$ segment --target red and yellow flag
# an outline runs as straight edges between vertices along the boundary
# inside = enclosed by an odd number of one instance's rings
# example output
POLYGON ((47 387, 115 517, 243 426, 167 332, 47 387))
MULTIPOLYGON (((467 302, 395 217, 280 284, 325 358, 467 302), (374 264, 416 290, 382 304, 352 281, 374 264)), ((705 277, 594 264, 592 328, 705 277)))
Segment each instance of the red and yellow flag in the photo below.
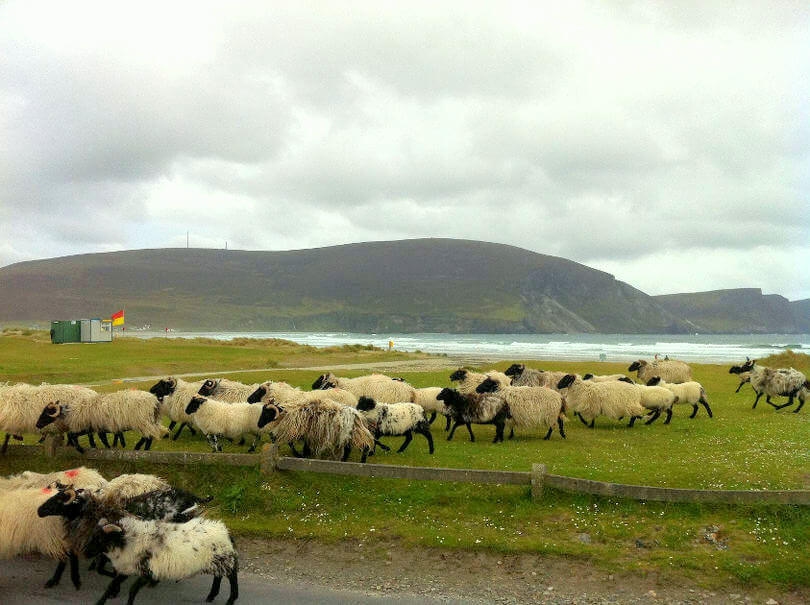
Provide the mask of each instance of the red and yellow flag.
POLYGON ((121 310, 113 314, 111 318, 113 326, 124 325, 125 321, 124 310, 121 310))

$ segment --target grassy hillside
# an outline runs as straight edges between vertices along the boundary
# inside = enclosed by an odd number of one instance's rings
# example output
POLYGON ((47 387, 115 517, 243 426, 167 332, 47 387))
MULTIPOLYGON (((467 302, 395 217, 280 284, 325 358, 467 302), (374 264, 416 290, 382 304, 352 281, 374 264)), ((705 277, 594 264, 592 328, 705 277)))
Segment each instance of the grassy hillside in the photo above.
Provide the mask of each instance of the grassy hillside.
POLYGON ((692 327, 661 307, 654 299, 609 275, 566 259, 538 254, 511 246, 463 240, 427 239, 389 242, 375 242, 298 251, 262 252, 187 249, 145 250, 75 256, 20 263, 0 269, 0 321, 106 316, 124 307, 130 325, 169 326, 180 329, 298 330, 486 332, 688 332, 692 327))
POLYGON ((800 319, 803 309, 779 295, 763 295, 759 288, 744 288, 681 294, 675 294, 655 296, 655 300, 672 313, 691 321, 699 332, 732 333, 801 333, 807 329, 807 322, 800 319))

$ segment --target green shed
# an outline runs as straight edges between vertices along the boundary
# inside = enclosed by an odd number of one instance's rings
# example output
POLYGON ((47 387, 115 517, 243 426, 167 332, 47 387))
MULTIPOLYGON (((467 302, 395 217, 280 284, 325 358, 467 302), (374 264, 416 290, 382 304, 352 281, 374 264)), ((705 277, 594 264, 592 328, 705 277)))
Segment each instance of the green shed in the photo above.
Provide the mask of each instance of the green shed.
POLYGON ((55 321, 51 322, 51 339, 54 344, 81 342, 81 320, 64 320, 62 321, 55 321))

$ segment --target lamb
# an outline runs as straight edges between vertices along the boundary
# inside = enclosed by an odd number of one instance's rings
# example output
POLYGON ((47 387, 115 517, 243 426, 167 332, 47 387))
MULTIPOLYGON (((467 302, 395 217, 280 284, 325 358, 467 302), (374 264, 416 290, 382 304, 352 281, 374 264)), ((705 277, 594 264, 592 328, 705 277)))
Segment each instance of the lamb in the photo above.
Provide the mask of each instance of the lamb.
POLYGON ((452 440, 455 431, 460 425, 465 425, 469 433, 471 442, 476 440, 471 428, 471 424, 493 424, 496 428, 496 434, 493 443, 502 442, 505 423, 508 416, 508 406, 502 398, 474 393, 463 394, 456 389, 444 388, 440 393, 437 398, 446 404, 449 414, 448 419, 454 423, 447 438, 448 441, 452 440))
POLYGON ((78 561, 70 549, 62 522, 57 518, 41 520, 37 514, 37 509, 57 491, 53 488, 44 488, 0 490, 0 559, 7 559, 31 553, 38 553, 59 560, 59 565, 53 577, 45 584, 46 589, 58 583, 65 568, 66 560, 70 562, 71 580, 77 590, 81 585, 79 576, 78 561))
POLYGON ((320 376, 312 385, 312 391, 338 388, 347 390, 358 398, 364 396, 372 398, 376 401, 383 403, 414 402, 416 397, 415 389, 407 383, 394 380, 387 376, 380 374, 375 374, 353 378, 336 377, 332 372, 320 376))
MULTIPOLYGON (((699 382, 692 381, 676 384, 672 384, 661 380, 660 377, 654 377, 647 382, 650 387, 656 385, 670 390, 677 398, 675 403, 692 404, 693 410, 690 419, 694 418, 698 412, 698 404, 701 404, 706 410, 710 418, 714 417, 706 397, 705 390, 699 382)), ((665 424, 669 423, 672 412, 669 410, 665 424)))
POLYGON ((516 364, 511 365, 504 373, 511 378, 510 386, 542 386, 547 388, 556 389, 559 382, 566 374, 566 372, 549 371, 545 371, 537 369, 526 368, 524 364, 516 364))
POLYGON ((596 416, 602 415, 616 419, 620 419, 626 416, 630 417, 629 427, 633 426, 635 421, 645 415, 645 410, 641 404, 641 394, 636 385, 628 384, 622 381, 595 383, 578 379, 574 374, 567 374, 557 385, 558 390, 567 389, 565 396, 572 410, 587 427, 594 428, 596 416))
MULTIPOLYGON (((550 439, 554 426, 557 426, 562 438, 566 438, 563 424, 566 417, 566 402, 560 393, 545 387, 517 386, 503 386, 490 377, 477 387, 476 392, 480 394, 491 393, 504 400, 508 408, 508 414, 512 424, 522 428, 532 428, 540 426, 548 429, 544 439, 550 439)), ((510 440, 514 435, 513 427, 510 433, 510 440)))
POLYGON ((650 417, 645 424, 648 425, 653 423, 660 416, 662 412, 666 412, 666 419, 664 424, 669 424, 672 416, 672 406, 680 400, 671 390, 648 383, 648 385, 635 385, 641 394, 641 405, 649 411, 648 414, 650 417))
POLYGON ((656 359, 651 364, 644 360, 638 360, 634 362, 629 366, 628 371, 637 371, 638 381, 644 384, 652 377, 659 376, 664 380, 670 383, 679 383, 691 381, 691 369, 689 365, 684 362, 676 360, 667 359, 661 360, 656 359))
POLYGON ((176 440, 180 435, 184 427, 188 426, 191 433, 195 434, 190 416, 185 413, 185 409, 192 397, 196 395, 205 381, 187 382, 175 377, 170 376, 159 381, 149 389, 149 392, 156 396, 161 403, 162 413, 170 417, 169 431, 173 430, 175 425, 179 422, 180 426, 172 439, 176 440))
POLYGON ((739 373, 750 372, 750 382, 752 387, 757 394, 753 407, 754 409, 762 395, 766 394, 766 402, 778 410, 793 404, 794 398, 798 396, 800 403, 793 413, 798 413, 804 405, 807 396, 810 392, 810 382, 803 373, 792 368, 775 369, 756 365, 756 360, 747 360, 745 364, 731 368, 730 373, 739 373), (788 397, 788 402, 779 406, 771 402, 771 396, 781 396, 788 397))
POLYGON ((74 445, 80 453, 83 451, 76 437, 80 434, 98 432, 104 445, 109 447, 105 432, 120 434, 129 430, 136 430, 142 435, 135 447, 136 450, 145 445, 144 449, 149 451, 154 438, 160 438, 168 434, 168 430, 160 422, 160 404, 155 396, 146 392, 132 389, 97 395, 91 399, 65 406, 58 400, 45 406, 37 422, 37 428, 41 429, 58 421, 57 425, 60 430, 68 432, 69 437, 68 441, 74 445))
MULTIPOLYGON (((413 403, 397 403, 393 404, 377 403, 372 399, 367 397, 360 397, 356 408, 374 427, 374 439, 377 444, 381 435, 394 436, 405 435, 405 440, 397 452, 403 453, 412 440, 414 432, 421 434, 428 440, 429 454, 434 454, 434 446, 429 424, 426 418, 425 411, 420 405, 413 403)), ((389 449, 381 444, 384 449, 389 449)))
POLYGON ((226 403, 213 399, 196 396, 191 399, 186 408, 185 413, 193 418, 195 424, 205 435, 214 452, 222 452, 222 447, 218 440, 219 435, 234 441, 238 439, 243 440, 245 435, 253 435, 253 441, 248 451, 254 453, 259 437, 258 421, 263 407, 249 403, 226 403))
MULTIPOLYGON (((305 457, 311 449, 318 455, 335 453, 342 449, 344 462, 347 459, 353 446, 363 450, 361 462, 365 462, 370 448, 374 445, 374 439, 366 424, 364 417, 354 408, 336 403, 326 399, 322 400, 315 399, 298 406, 289 407, 272 430, 278 441, 292 444, 300 440, 305 442, 305 457)), ((260 428, 276 419, 271 413, 267 419, 264 413, 258 423, 260 428)), ((298 456, 297 452, 293 449, 293 453, 298 456)))
POLYGON ((438 394, 442 391, 442 387, 426 387, 416 389, 416 397, 414 402, 422 407, 426 413, 430 412, 431 416, 428 421, 431 425, 438 414, 447 415, 447 411, 443 403, 437 400, 438 394))
POLYGON ((50 487, 57 483, 64 484, 70 484, 77 488, 99 489, 107 485, 107 480, 95 470, 83 466, 78 468, 44 474, 29 471, 25 471, 17 475, 11 476, 0 480, 0 490, 42 488, 50 487))
POLYGON ((96 397, 96 392, 88 388, 70 385, 51 385, 44 383, 38 386, 21 383, 13 385, 6 383, 0 386, 0 432, 6 432, 5 440, 0 452, 5 454, 10 436, 37 432, 36 423, 44 406, 57 399, 65 403, 81 403, 96 397))
POLYGON ((102 604, 110 597, 117 594, 124 579, 130 575, 138 576, 130 589, 128 603, 132 604, 138 592, 144 585, 164 581, 178 581, 201 573, 215 575, 207 601, 211 602, 219 593, 222 577, 227 575, 230 585, 230 595, 225 605, 232 605, 238 597, 238 556, 226 526, 220 521, 196 518, 184 523, 170 523, 152 520, 143 520, 129 515, 100 520, 85 549, 85 555, 89 557, 106 554, 116 572, 115 577, 98 602, 102 604))

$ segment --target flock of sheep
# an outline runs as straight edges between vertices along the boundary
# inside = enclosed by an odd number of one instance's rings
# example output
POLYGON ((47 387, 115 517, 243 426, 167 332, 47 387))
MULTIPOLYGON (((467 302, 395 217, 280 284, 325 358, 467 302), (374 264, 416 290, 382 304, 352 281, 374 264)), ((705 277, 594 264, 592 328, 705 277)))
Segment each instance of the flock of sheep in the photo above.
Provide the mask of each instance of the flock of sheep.
POLYGON ((227 528, 221 521, 203 518, 200 505, 208 501, 172 486, 159 477, 141 474, 124 474, 108 481, 94 469, 80 468, 46 474, 26 472, 0 480, 0 558, 5 559, 31 553, 39 553, 58 561, 56 570, 45 586, 56 586, 69 562, 71 580, 77 590, 81 586, 78 562, 80 557, 92 559, 91 569, 113 578, 97 604, 117 596, 124 581, 130 576, 136 577, 130 589, 128 603, 132 603, 141 587, 164 581, 177 581, 199 574, 209 574, 215 576, 207 600, 211 601, 218 595, 222 578, 227 577, 230 584, 229 605, 238 598, 238 556, 227 528), (113 571, 106 570, 108 562, 113 571))
MULTIPOLYGON (((712 418, 704 387, 691 379, 691 368, 684 362, 667 359, 634 362, 627 370, 637 372, 638 384, 624 374, 602 376, 537 370, 515 363, 504 372, 493 370, 481 374, 461 368, 449 375, 456 388, 414 388, 401 379, 375 374, 350 379, 323 373, 308 392, 278 381, 246 385, 223 378, 187 382, 172 376, 160 380, 147 392, 132 389, 105 394, 73 385, 0 384, 0 430, 6 433, 3 452, 10 438, 30 433, 67 434, 68 442, 82 452, 79 438, 84 434, 95 448, 94 434, 109 448, 108 434, 114 434, 113 445, 126 446, 124 432, 132 430, 142 435, 135 447, 149 449, 154 439, 168 436, 173 429, 175 440, 186 427, 205 436, 213 452, 222 451, 222 439, 243 444, 250 437, 252 452, 264 434, 277 443, 287 443, 296 456, 341 455, 345 461, 354 447, 362 452, 362 462, 379 447, 390 449, 379 440, 386 436, 405 436, 399 452, 406 450, 416 433, 425 437, 431 454, 435 451, 430 426, 438 415, 445 415, 449 441, 463 424, 474 442, 472 424, 492 424, 496 430, 494 442, 504 441, 505 429, 541 429, 549 440, 555 428, 565 438, 564 421, 570 413, 592 429, 598 416, 629 421, 630 428, 640 417, 650 424, 664 413, 669 424, 676 404, 692 405, 692 419, 702 405, 712 418), (161 423, 165 415, 170 421, 168 428, 161 423)), ((223 577, 230 579, 229 605, 238 598, 237 553, 224 523, 200 517, 203 500, 150 475, 122 475, 108 482, 93 469, 82 468, 43 475, 30 472, 0 480, 0 559, 37 551, 60 561, 47 586, 56 585, 69 562, 72 582, 79 588, 78 556, 89 557, 100 572, 113 578, 99 602, 117 595, 124 580, 131 575, 137 577, 130 590, 130 604, 142 586, 206 573, 215 576, 208 600, 216 598, 223 577)), ((740 375, 740 387, 749 382, 757 395, 754 408, 762 395, 778 410, 799 400, 798 413, 810 389, 810 381, 798 370, 767 368, 749 360, 729 371, 740 375), (789 397, 786 404, 772 403, 772 396, 789 397)))

